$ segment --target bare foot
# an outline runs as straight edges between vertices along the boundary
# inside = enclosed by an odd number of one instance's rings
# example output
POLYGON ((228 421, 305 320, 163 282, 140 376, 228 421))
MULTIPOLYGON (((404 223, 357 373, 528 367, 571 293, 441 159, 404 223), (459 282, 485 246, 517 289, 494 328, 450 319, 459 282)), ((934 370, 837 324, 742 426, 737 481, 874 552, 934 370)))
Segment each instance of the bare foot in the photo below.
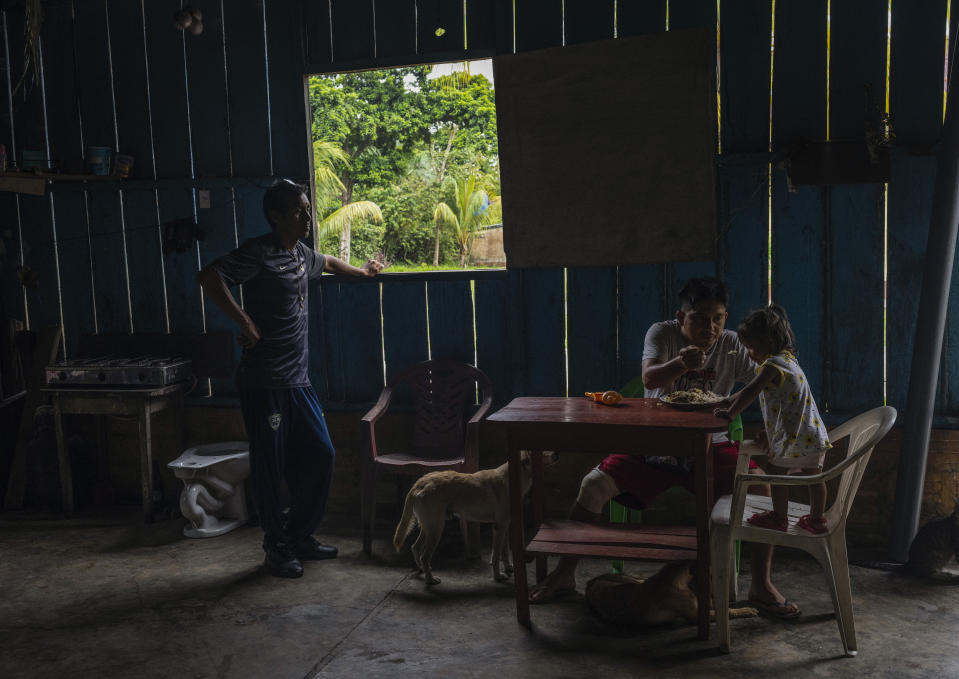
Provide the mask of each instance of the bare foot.
POLYGON ((765 588, 753 586, 749 589, 748 599, 750 603, 772 617, 783 619, 791 619, 799 617, 802 613, 798 606, 783 596, 772 584, 768 583, 765 588))
POLYGON ((560 572, 558 569, 547 575, 546 579, 541 583, 532 587, 529 592, 529 599, 530 603, 548 603, 556 600, 561 597, 576 593, 576 588, 575 577, 573 573, 560 572))

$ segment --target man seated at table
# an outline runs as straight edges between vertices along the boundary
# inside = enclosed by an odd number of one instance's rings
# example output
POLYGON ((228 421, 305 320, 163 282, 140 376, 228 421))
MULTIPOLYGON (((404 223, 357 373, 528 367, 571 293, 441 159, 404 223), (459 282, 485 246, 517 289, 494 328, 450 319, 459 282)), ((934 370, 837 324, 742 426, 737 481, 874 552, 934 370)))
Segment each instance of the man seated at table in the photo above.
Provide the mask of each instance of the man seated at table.
MULTIPOLYGON (((647 332, 643 354, 642 375, 647 397, 659 398, 675 391, 696 388, 728 396, 736 383, 748 383, 755 374, 755 366, 735 332, 725 329, 728 294, 726 286, 715 277, 691 278, 679 293, 680 307, 674 319, 653 324, 647 332)), ((585 476, 570 517, 576 520, 596 520, 609 499, 617 499, 630 506, 643 506, 676 484, 693 491, 692 459, 688 458, 611 454, 585 476)), ((783 618, 794 618, 801 614, 799 608, 779 593, 770 580, 772 546, 754 545, 752 549, 752 580, 748 599, 768 613, 783 618)), ((530 603, 543 603, 574 592, 577 558, 563 556, 544 581, 530 590, 530 603)), ((714 487, 716 496, 731 492, 739 448, 722 434, 713 434, 714 487)), ((750 487, 754 494, 769 494, 768 485, 750 487)), ((750 462, 750 473, 763 473, 755 463, 750 462)))

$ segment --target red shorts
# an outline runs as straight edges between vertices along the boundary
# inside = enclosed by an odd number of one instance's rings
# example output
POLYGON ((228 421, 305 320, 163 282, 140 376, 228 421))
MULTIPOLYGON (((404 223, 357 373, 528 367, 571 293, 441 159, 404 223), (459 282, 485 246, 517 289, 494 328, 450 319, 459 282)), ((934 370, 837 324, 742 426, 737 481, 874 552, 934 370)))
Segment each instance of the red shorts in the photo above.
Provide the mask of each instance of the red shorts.
MULTIPOLYGON (((692 475, 685 473, 681 470, 673 471, 648 464, 642 457, 629 454, 610 454, 598 465, 598 469, 610 475, 623 494, 616 498, 621 504, 640 509, 671 487, 677 485, 687 488, 690 492, 694 492, 692 475)), ((714 476, 714 495, 717 497, 731 493, 739 452, 739 442, 725 441, 713 444, 712 448, 714 476)), ((753 470, 759 466, 751 459, 748 467, 753 470)))

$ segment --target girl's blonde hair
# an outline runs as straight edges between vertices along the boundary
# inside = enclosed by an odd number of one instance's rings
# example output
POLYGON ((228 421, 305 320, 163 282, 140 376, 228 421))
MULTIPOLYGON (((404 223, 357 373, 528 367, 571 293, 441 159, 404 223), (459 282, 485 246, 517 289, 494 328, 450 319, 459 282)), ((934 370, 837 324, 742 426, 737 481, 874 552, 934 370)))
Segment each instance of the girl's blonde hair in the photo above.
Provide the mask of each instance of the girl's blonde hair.
POLYGON ((752 339, 759 339, 769 344, 772 353, 777 354, 785 350, 797 353, 796 339, 785 310, 779 305, 772 304, 750 311, 738 326, 738 334, 747 340, 752 339))

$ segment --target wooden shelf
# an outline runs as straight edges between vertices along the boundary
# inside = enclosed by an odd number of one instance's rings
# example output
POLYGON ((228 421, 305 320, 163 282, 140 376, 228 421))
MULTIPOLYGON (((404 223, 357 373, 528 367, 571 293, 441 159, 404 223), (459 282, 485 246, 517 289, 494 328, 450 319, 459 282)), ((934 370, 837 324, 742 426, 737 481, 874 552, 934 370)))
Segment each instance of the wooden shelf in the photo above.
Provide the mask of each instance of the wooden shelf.
POLYGON ((630 559, 664 561, 695 560, 697 555, 695 527, 663 527, 628 524, 602 524, 565 520, 545 521, 525 550, 530 554, 561 555, 572 555, 616 559, 630 559))
POLYGON ((22 171, 24 172, 0 172, 0 191, 20 193, 32 195, 44 195, 47 182, 51 181, 66 182, 81 182, 94 181, 98 182, 111 181, 119 181, 120 177, 112 176, 103 176, 91 174, 36 172, 22 171))

